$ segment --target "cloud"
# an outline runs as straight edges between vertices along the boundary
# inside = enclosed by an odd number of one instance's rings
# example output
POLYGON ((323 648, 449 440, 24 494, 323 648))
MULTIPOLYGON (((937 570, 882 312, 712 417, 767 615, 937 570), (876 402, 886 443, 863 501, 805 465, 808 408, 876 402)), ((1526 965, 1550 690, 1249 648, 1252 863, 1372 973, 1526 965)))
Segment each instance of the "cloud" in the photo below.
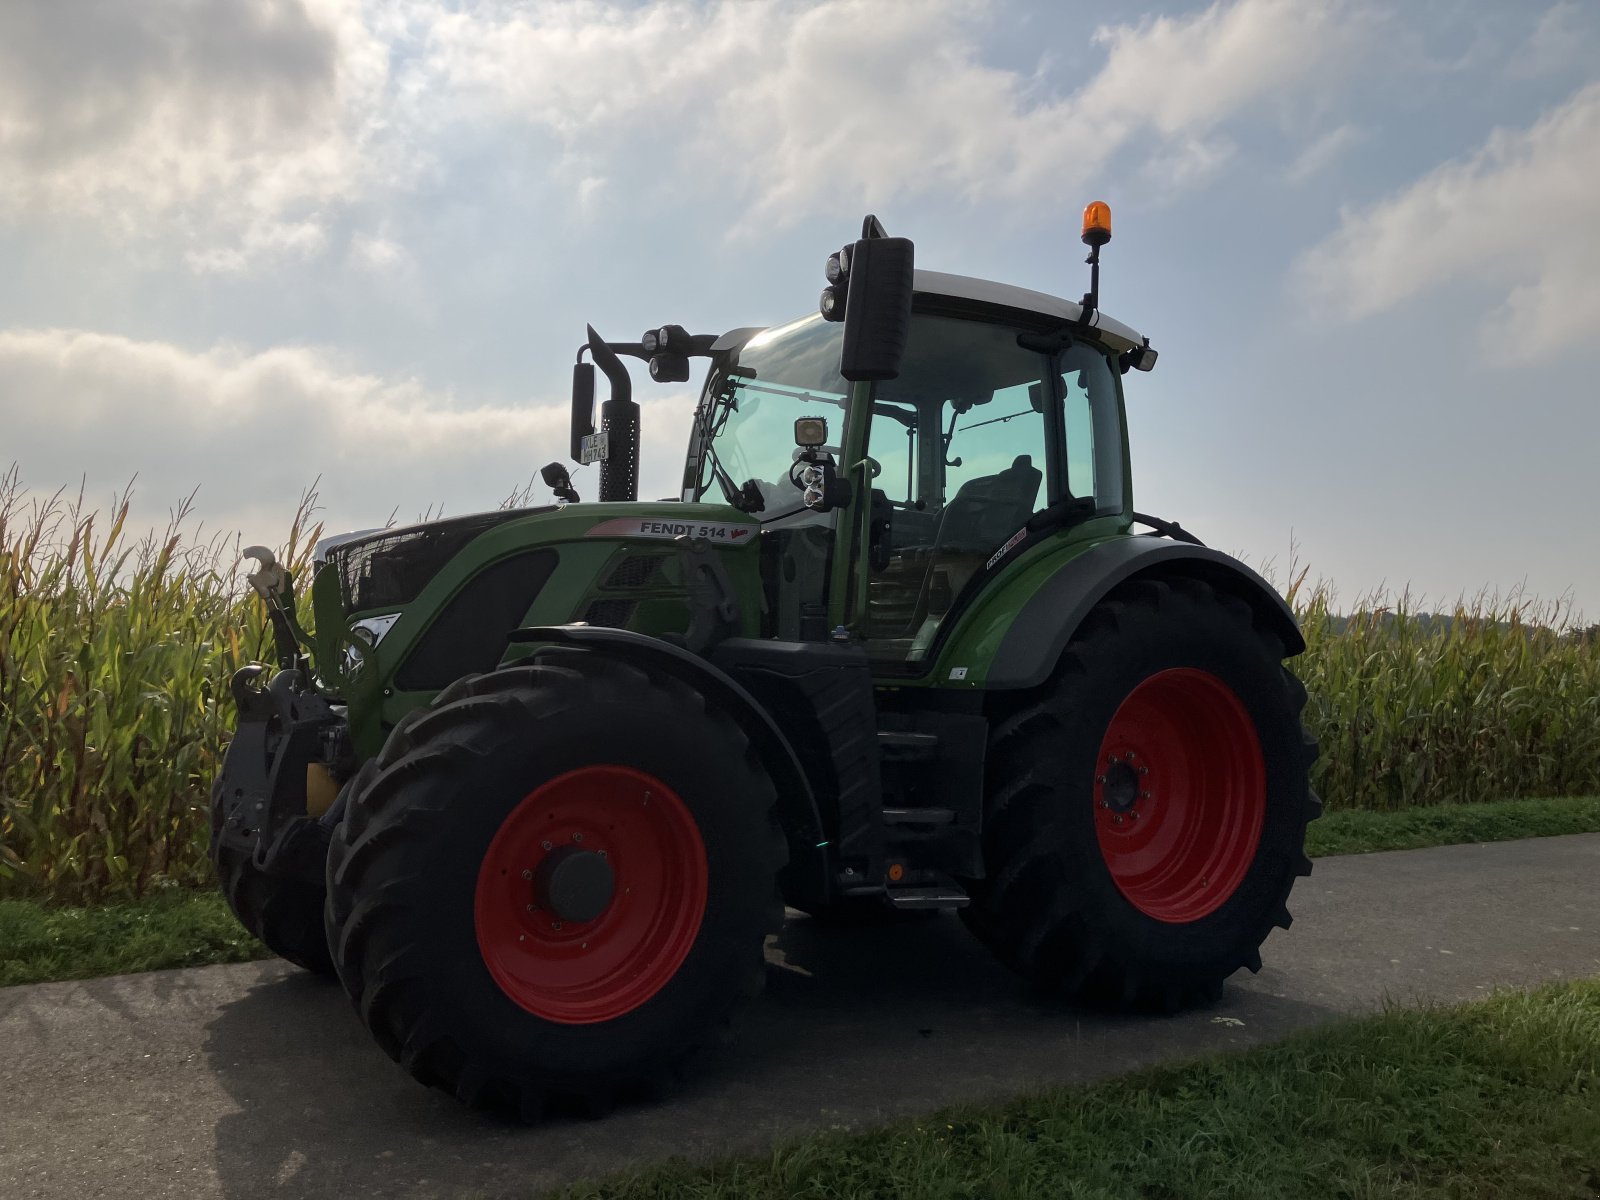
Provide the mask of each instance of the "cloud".
POLYGON ((384 236, 358 232, 351 237, 349 248, 349 260, 355 265, 365 270, 380 274, 405 269, 410 265, 404 248, 396 242, 384 236))
POLYGON ((1587 11, 1569 0, 1551 7, 1542 15, 1525 42, 1512 56, 1504 69, 1513 78, 1542 79, 1590 67, 1595 57, 1597 28, 1592 8, 1587 11))
POLYGON ((1232 148, 1214 135, 1226 121, 1249 116, 1266 96, 1310 88, 1342 62, 1365 28, 1353 6, 1335 1, 1235 0, 1186 15, 1102 27, 1095 35, 1106 61, 1081 87, 1064 91, 1049 73, 1003 69, 981 61, 978 48, 985 30, 998 19, 987 6, 960 0, 894 4, 873 0, 830 0, 819 4, 660 4, 643 11, 609 4, 484 6, 450 15, 430 28, 426 61, 431 93, 453 96, 464 113, 545 129, 587 156, 596 144, 686 143, 700 174, 748 199, 750 224, 791 223, 822 202, 884 202, 909 194, 951 193, 968 200, 1037 196, 1041 187, 1071 191, 1123 152, 1135 152, 1166 187, 1193 186, 1215 172, 1232 148))
POLYGON ((0 5, 0 217, 90 221, 96 231, 170 244, 193 271, 240 273, 261 264, 325 254, 343 220, 374 217, 466 146, 495 146, 497 157, 533 154, 580 220, 609 198, 654 187, 687 202, 741 212, 749 229, 791 224, 818 207, 935 195, 988 203, 1074 190, 1126 154, 1131 173, 1164 193, 1204 183, 1234 151, 1223 125, 1258 118, 1264 99, 1307 90, 1345 61, 1363 26, 1353 0, 1221 0, 1195 13, 1102 26, 1093 36, 1104 62, 1080 84, 1041 65, 1015 70, 985 61, 981 43, 1010 17, 1007 9, 975 0, 657 3, 646 7, 595 0, 487 0, 457 9, 420 0, 141 0, 76 0, 72 3, 0 5))
POLYGON ((60 3, 0 5, 0 217, 80 218, 126 237, 177 236, 193 269, 234 271, 262 257, 315 255, 325 244, 328 212, 371 186, 382 161, 365 144, 376 130, 387 76, 387 49, 367 30, 355 0, 274 0, 246 5, 227 0, 74 0, 60 3))
MULTIPOLYGON (((473 404, 409 378, 386 378, 353 370, 322 350, 283 346, 254 353, 223 345, 199 353, 168 344, 68 329, 0 330, 0 427, 6 428, 6 453, 24 465, 31 484, 48 489, 87 477, 90 487, 108 489, 138 473, 148 520, 199 485, 198 510, 214 528, 242 529, 247 539, 268 540, 282 531, 251 525, 268 513, 283 522, 302 489, 318 477, 332 526, 371 526, 396 511, 402 521, 442 504, 452 513, 492 508, 551 460, 567 458, 568 410, 565 398, 510 405, 473 404)), ((678 393, 644 397, 642 495, 676 494, 693 395, 678 393)), ((574 468, 580 492, 594 498, 596 472, 574 468)))
POLYGON ((1523 361, 1594 338, 1600 331, 1600 227, 1595 218, 1596 163, 1600 163, 1600 84, 1589 84, 1524 130, 1497 129, 1472 157, 1440 165, 1397 193, 1364 209, 1344 212, 1339 229, 1297 262, 1295 282, 1323 307, 1351 321, 1388 311, 1416 297, 1464 280, 1503 289, 1506 300, 1485 315, 1483 333, 1495 345, 1490 357, 1509 362, 1523 361))
POLYGON ((1333 129, 1313 141, 1299 154, 1285 171, 1285 178, 1289 183, 1298 185, 1306 182, 1330 166, 1346 151, 1363 141, 1365 135, 1353 125, 1345 124, 1333 129))

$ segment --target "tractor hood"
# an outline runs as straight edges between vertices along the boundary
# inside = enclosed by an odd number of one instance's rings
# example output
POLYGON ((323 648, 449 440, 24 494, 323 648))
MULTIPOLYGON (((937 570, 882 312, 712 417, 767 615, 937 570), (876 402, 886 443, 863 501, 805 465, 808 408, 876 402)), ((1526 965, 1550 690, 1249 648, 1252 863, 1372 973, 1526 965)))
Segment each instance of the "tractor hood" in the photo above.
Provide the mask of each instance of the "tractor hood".
POLYGON ((345 612, 354 612, 403 607, 415 598, 438 570, 471 540, 492 527, 520 518, 556 511, 556 505, 494 511, 374 531, 361 531, 327 538, 318 543, 315 557, 319 564, 326 563, 336 571, 345 612))

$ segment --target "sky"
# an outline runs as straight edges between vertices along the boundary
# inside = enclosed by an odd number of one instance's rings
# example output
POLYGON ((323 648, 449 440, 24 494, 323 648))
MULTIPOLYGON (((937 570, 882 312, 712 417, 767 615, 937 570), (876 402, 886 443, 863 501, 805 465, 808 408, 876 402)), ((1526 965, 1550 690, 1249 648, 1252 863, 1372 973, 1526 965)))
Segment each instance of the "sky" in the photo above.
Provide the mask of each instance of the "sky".
MULTIPOLYGON (((565 450, 570 365, 587 321, 618 341, 667 321, 705 332, 780 322, 814 308, 827 253, 854 236, 866 211, 916 243, 917 264, 1076 298, 1087 286, 1078 221, 1089 199, 1110 202, 1116 236, 1103 255, 1102 304, 1162 352, 1156 372, 1126 377, 1136 503, 1259 565, 1303 564, 1349 599, 1384 585, 1446 604, 1485 589, 1567 599, 1600 620, 1600 555, 1591 525, 1600 489, 1600 1, 1241 0, 1157 5, 984 0, 650 3, 385 0, 18 0, 0 5, 0 456, 36 495, 65 486, 103 502, 136 477, 136 520, 155 523, 192 492, 205 527, 281 544, 298 497, 314 480, 330 531, 495 507, 565 450)), ((651 385, 641 374, 644 496, 674 494, 693 404, 692 387, 651 385)))

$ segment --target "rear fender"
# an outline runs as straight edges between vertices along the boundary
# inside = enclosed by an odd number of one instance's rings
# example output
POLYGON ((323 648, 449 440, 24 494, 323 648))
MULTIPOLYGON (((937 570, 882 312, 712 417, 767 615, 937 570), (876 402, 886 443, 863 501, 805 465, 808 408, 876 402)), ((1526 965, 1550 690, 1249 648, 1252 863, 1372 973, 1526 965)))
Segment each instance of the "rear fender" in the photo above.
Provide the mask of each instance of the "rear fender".
POLYGON ((1117 587, 1138 579, 1197 578, 1220 592, 1240 598, 1251 606, 1258 624, 1276 634, 1290 657, 1304 651, 1305 644, 1290 606, 1259 574, 1230 556, 1210 548, 1141 535, 1117 538, 1100 544, 1064 564, 1023 605, 1002 640, 989 667, 985 684, 995 690, 1034 688, 1048 681, 1069 641, 1088 614, 1117 587))
POLYGON ((780 822, 789 845, 790 857, 782 878, 784 896, 794 902, 827 900, 832 886, 831 860, 816 798, 799 759, 788 739, 770 716, 742 685, 716 666, 677 645, 630 630, 598 626, 564 625, 523 628, 513 632, 510 639, 513 644, 541 643, 577 647, 632 662, 648 670, 664 672, 684 680, 735 720, 750 740, 776 790, 780 822))

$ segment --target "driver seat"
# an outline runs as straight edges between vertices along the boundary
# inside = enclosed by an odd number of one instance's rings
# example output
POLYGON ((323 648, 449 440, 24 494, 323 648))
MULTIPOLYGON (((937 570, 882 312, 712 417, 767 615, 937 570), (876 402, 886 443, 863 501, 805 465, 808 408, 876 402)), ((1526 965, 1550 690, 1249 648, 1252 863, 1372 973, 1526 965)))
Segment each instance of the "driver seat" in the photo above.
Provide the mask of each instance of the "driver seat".
POLYGON ((937 552, 987 554, 1016 532, 1034 514, 1043 473, 1033 466, 1030 454, 1016 456, 1011 466, 993 475, 974 478, 964 483, 942 514, 934 544, 937 552))

